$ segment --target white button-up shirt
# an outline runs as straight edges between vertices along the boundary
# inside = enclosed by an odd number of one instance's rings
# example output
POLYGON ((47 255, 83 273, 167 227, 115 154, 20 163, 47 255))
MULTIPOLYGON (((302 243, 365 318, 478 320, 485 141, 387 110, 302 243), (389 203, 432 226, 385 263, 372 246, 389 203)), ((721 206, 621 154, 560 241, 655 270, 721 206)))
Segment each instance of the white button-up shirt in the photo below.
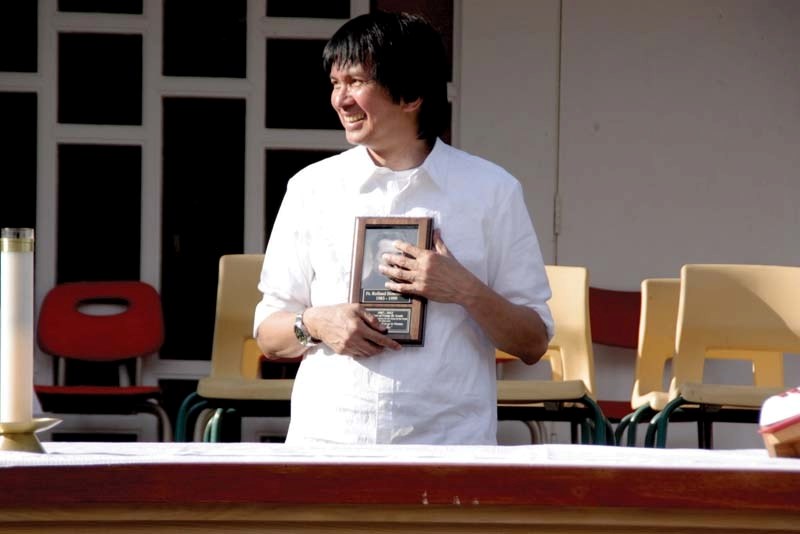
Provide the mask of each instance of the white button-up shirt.
MULTIPOLYGON (((400 173, 375 166, 365 147, 357 147, 304 168, 290 180, 268 244, 259 286, 264 295, 256 309, 254 327, 276 310, 299 312, 307 307, 347 303, 356 216, 389 216, 432 217, 445 243, 457 260, 496 292, 512 302, 530 307, 539 313, 552 337, 553 325, 547 302, 550 292, 538 241, 524 202, 520 183, 502 168, 439 141, 419 169, 400 173)), ((494 345, 460 305, 427 302, 424 347, 408 346, 363 359, 336 354, 324 343, 309 350, 302 361, 294 384, 288 443, 375 443, 496 444, 496 385, 494 345)))

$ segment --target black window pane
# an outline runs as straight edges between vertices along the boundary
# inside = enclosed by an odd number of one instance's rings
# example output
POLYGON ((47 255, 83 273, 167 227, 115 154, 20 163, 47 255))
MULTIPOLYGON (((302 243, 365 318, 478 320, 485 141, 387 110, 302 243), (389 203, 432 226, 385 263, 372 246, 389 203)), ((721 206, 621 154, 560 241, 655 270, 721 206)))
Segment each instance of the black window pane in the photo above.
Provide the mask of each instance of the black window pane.
POLYGON ((322 68, 322 51, 326 42, 321 40, 303 40, 267 39, 266 128, 316 129, 341 129, 341 125, 330 104, 330 87, 329 75, 322 68))
POLYGON ((285 150, 265 150, 265 212, 266 240, 268 240, 281 203, 285 193, 288 180, 301 169, 313 163, 338 153, 337 151, 285 150))
MULTIPOLYGON (((178 413, 183 400, 189 395, 196 392, 198 381, 186 379, 159 378, 158 383, 162 391, 161 404, 174 421, 178 413)), ((187 429, 191 441, 193 431, 187 429)))
POLYGON ((37 145, 36 135, 37 131, 37 97, 35 93, 0 93, 0 157, 2 168, 2 197, 6 199, 0 212, 0 228, 11 227, 35 228, 36 219, 37 145))
POLYGON ((175 359, 209 359, 213 332, 218 266, 220 255, 243 252, 244 214, 244 156, 245 100, 221 99, 168 98, 164 102, 163 171, 162 278, 161 289, 165 315, 166 337, 160 356, 175 359))
POLYGON ((58 10, 64 12, 73 12, 129 14, 143 14, 143 0, 137 0, 58 0, 58 10))
POLYGON ((141 148, 137 146, 59 145, 58 152, 57 282, 104 280, 140 280, 141 192, 141 148))
POLYGON ((267 0, 266 15, 270 17, 288 17, 313 18, 346 19, 350 18, 350 0, 267 0))
POLYGON ((246 0, 166 0, 164 4, 164 41, 163 74, 169 76, 195 76, 241 78, 246 78, 246 0))
POLYGON ((26 0, 6 1, 0 2, 0 71, 11 72, 37 72, 37 2, 26 0))
POLYGON ((59 94, 58 119, 60 123, 134 125, 142 125, 142 37, 137 35, 67 34, 59 34, 59 94))

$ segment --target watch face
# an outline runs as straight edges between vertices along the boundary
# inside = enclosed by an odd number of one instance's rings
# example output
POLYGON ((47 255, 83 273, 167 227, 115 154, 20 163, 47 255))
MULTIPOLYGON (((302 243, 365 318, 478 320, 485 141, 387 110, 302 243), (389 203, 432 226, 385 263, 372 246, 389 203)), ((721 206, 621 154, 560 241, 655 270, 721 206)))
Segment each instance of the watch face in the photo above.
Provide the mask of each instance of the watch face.
POLYGON ((303 323, 302 318, 302 313, 298 313, 295 318, 294 329, 295 335, 297 339, 300 344, 306 347, 311 347, 318 344, 320 341, 313 338, 303 323))
POLYGON ((297 339, 299 343, 307 347, 313 344, 312 339, 310 335, 305 328, 302 322, 302 314, 297 314, 294 325, 294 332, 297 339))
POLYGON ((307 341, 307 337, 300 326, 296 324, 295 324, 294 328, 294 332, 296 337, 301 344, 305 344, 307 341))

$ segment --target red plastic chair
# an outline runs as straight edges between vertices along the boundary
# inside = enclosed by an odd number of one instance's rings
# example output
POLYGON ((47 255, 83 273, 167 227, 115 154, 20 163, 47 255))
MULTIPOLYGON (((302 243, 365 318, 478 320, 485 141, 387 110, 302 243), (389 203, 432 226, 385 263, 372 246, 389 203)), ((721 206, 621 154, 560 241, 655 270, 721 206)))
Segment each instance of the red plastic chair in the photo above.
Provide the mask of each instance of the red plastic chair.
POLYGON ((37 331, 39 348, 57 359, 55 385, 35 385, 34 389, 44 411, 57 414, 107 414, 128 415, 146 412, 156 415, 159 423, 159 438, 164 441, 171 440, 172 432, 169 418, 160 403, 161 391, 159 386, 141 386, 141 365, 143 357, 156 353, 164 342, 163 316, 160 296, 151 285, 138 281, 71 282, 57 285, 45 296, 40 312, 37 331), (107 379, 99 385, 97 370, 107 370, 112 365, 116 371, 113 385, 107 379), (91 306, 112 306, 120 312, 100 315, 87 313, 91 306), (81 373, 68 372, 68 361, 82 360, 81 373))

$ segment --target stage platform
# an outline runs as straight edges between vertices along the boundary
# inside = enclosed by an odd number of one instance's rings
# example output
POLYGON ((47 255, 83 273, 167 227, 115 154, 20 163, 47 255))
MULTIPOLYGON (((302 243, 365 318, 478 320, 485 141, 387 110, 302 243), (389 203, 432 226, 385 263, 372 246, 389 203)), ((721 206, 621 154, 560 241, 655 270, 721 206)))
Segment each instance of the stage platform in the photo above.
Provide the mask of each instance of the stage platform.
POLYGON ((495 447, 375 446, 292 447, 282 444, 230 443, 44 443, 47 454, 0 451, 0 532, 314 532, 530 532, 545 533, 660 532, 800 532, 800 460, 769 458, 764 450, 712 451, 689 449, 650 449, 579 445, 543 445, 495 447))

